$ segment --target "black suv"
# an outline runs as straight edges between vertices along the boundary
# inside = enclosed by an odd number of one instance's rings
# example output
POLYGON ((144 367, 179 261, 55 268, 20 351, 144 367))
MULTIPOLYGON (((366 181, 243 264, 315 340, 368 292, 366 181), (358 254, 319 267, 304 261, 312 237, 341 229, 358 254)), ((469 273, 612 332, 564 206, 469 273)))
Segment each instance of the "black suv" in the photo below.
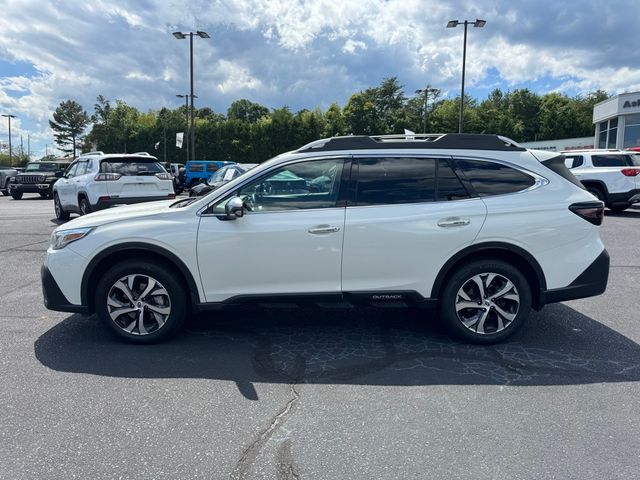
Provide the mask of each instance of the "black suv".
POLYGON ((54 183, 61 177, 70 164, 70 161, 44 161, 42 162, 29 162, 22 173, 20 173, 11 179, 9 186, 9 192, 13 198, 17 200, 21 199, 24 193, 39 193, 42 198, 52 198, 52 188, 54 183))

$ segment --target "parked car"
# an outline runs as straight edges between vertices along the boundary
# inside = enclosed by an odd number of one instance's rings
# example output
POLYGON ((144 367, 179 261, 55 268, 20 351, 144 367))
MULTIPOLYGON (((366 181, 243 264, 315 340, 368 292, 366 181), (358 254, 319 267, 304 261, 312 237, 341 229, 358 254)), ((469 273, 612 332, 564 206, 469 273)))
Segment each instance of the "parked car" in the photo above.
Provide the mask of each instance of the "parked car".
POLYGON ((184 164, 180 163, 174 163, 166 162, 162 164, 167 171, 170 175, 171 173, 173 182, 174 188, 175 193, 178 194, 180 193, 185 189, 180 178, 180 169, 184 169, 184 164))
POLYGON ((226 165, 234 164, 237 162, 225 161, 203 160, 190 160, 186 162, 185 171, 185 184, 188 189, 199 183, 203 183, 214 173, 226 165))
POLYGON ((573 150, 564 152, 566 160, 566 165, 592 195, 604 202, 607 207, 613 211, 620 212, 628 208, 633 204, 640 202, 640 154, 635 152, 618 150, 573 150))
POLYGON ((68 220, 70 212, 82 215, 113 206, 119 205, 171 199, 175 198, 172 177, 155 158, 147 154, 105 154, 98 152, 81 156, 69 166, 63 176, 53 187, 54 206, 56 217, 60 220, 68 220))
POLYGON ((70 164, 70 161, 40 161, 38 162, 29 162, 22 173, 19 173, 12 178, 9 187, 9 192, 13 199, 17 200, 21 199, 24 193, 39 193, 42 198, 52 198, 53 185, 60 177, 70 164))
POLYGON ((0 189, 3 195, 7 196, 10 195, 9 188, 9 184, 12 178, 16 176, 18 172, 15 168, 11 167, 4 166, 0 166, 0 189))
POLYGON ((599 234, 605 208, 568 171, 560 154, 525 149, 511 140, 494 135, 446 134, 402 136, 352 136, 320 140, 269 160, 205 196, 119 208, 80 217, 54 230, 42 270, 44 301, 48 309, 89 314, 94 312, 116 336, 136 344, 164 340, 179 331, 190 312, 209 311, 249 302, 342 302, 433 308, 451 331, 469 342, 492 343, 511 337, 525 322, 531 309, 538 310, 549 303, 597 295, 606 290, 610 261, 599 234))
POLYGON ((189 192, 189 196, 191 197, 204 195, 245 173, 259 164, 240 164, 228 165, 222 168, 212 175, 208 180, 203 183, 198 184, 192 187, 189 192))

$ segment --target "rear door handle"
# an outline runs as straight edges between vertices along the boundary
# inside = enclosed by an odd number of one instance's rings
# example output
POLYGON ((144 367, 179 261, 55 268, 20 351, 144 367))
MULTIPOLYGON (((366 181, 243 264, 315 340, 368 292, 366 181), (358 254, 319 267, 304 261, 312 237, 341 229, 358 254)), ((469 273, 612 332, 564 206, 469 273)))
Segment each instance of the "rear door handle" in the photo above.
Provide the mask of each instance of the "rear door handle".
POLYGON ((438 221, 437 225, 441 227, 454 227, 465 226, 470 224, 470 218, 451 217, 447 217, 438 221))
POLYGON ((339 231, 341 227, 326 225, 319 225, 308 229, 309 234, 326 234, 335 233, 339 231))

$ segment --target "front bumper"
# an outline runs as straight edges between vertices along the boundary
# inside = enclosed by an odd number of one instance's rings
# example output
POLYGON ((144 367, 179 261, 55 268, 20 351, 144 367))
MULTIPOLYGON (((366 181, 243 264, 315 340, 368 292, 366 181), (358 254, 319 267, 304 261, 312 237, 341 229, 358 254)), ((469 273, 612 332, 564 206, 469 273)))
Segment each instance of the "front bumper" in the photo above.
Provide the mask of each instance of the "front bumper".
POLYGON ((570 300, 595 296, 599 295, 605 292, 608 281, 610 258, 606 248, 592 263, 589 267, 582 272, 569 286, 555 289, 547 290, 542 292, 542 305, 570 300))
POLYGON ((29 184, 9 183, 9 191, 20 191, 24 193, 38 193, 46 191, 50 189, 51 185, 46 183, 34 184, 29 184))
POLYGON ((46 265, 41 266, 41 280, 45 307, 50 310, 75 313, 88 314, 90 309, 87 306, 71 304, 64 295, 46 265))

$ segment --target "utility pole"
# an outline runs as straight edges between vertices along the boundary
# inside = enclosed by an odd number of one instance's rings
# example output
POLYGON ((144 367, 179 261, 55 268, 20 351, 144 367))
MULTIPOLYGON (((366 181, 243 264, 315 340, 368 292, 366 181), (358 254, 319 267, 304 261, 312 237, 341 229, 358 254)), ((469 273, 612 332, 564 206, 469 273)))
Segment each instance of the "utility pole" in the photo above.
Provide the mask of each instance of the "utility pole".
POLYGON ((2 116, 8 119, 8 123, 9 141, 9 158, 10 166, 13 166, 12 155, 12 151, 11 130, 11 120, 12 118, 16 118, 15 115, 7 114, 3 114, 2 116))
POLYGON ((27 151, 28 149, 27 161, 30 161, 30 134, 28 134, 28 138, 27 145, 28 143, 27 151))

